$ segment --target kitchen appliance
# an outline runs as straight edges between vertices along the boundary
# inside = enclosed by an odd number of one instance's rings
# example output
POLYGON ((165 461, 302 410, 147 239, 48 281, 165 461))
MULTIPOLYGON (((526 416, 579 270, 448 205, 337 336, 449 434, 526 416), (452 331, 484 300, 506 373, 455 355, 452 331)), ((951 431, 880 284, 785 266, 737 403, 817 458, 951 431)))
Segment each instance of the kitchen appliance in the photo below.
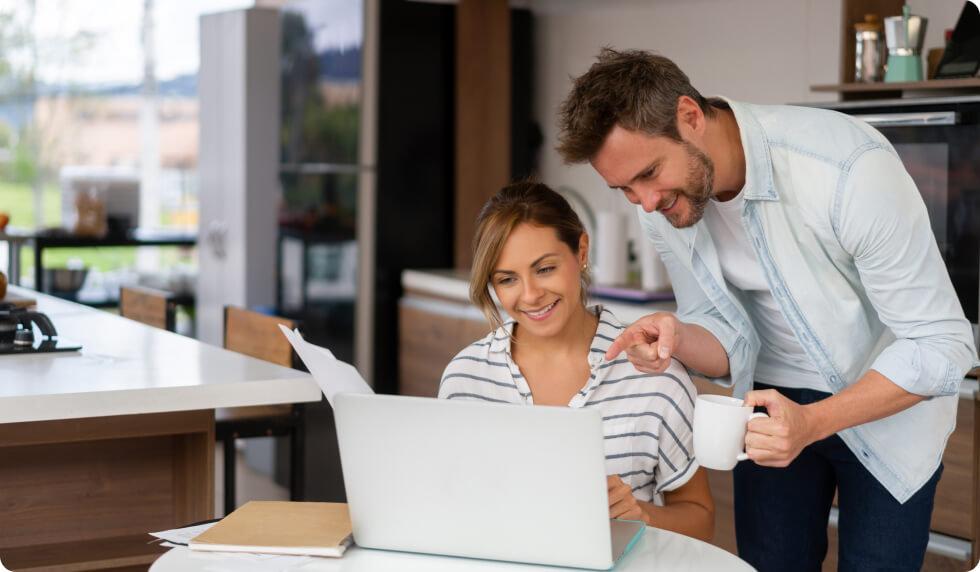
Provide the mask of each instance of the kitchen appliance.
POLYGON ((70 351, 78 350, 81 346, 60 340, 53 324, 45 314, 16 306, 11 303, 0 303, 0 354, 17 354, 47 352, 70 351), (34 335, 36 327, 40 335, 34 335))
POLYGON ((885 78, 885 82, 902 82, 921 81, 923 77, 921 53, 926 29, 927 19, 920 16, 910 15, 909 5, 904 5, 903 10, 903 15, 885 18, 885 26, 886 42, 889 54, 887 62, 885 78))
POLYGON ((959 300, 969 321, 975 325, 978 321, 978 299, 980 295, 980 95, 956 97, 844 102, 806 105, 835 109, 862 119, 876 128, 891 142, 917 186, 925 203, 937 243, 959 300))
POLYGON ((137 169, 80 165, 62 167, 59 173, 61 192, 61 218, 65 229, 86 236, 103 236, 108 233, 118 237, 137 226, 140 207, 140 175, 137 169))
POLYGON ((942 79, 972 77, 976 76, 980 70, 980 9, 975 1, 967 1, 956 23, 936 70, 935 79, 942 79))
POLYGON ((862 83, 879 82, 884 79, 884 44, 882 34, 882 27, 878 14, 865 14, 864 21, 855 24, 856 41, 855 50, 855 82, 862 83))
POLYGON ((66 267, 60 268, 52 268, 46 267, 42 269, 44 290, 46 292, 61 295, 75 295, 83 286, 88 273, 88 269, 83 267, 78 267, 70 264, 66 267))

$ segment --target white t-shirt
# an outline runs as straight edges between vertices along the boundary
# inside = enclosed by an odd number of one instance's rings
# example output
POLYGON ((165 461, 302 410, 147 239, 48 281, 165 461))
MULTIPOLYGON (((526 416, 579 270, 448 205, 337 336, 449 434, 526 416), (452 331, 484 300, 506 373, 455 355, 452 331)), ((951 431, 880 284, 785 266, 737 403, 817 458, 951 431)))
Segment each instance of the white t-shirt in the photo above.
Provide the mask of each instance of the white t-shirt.
MULTIPOLYGON (((675 359, 664 374, 654 375, 638 372, 623 355, 610 362, 604 359, 605 352, 624 327, 609 311, 597 307, 589 309, 599 314, 599 324, 588 355, 591 373, 588 383, 569 401, 568 407, 592 407, 602 413, 607 474, 617 474, 631 487, 635 498, 647 502, 660 502, 659 494, 679 487, 688 481, 698 468, 693 451, 693 416, 696 390, 685 368, 675 359)), ((508 321, 504 326, 465 348, 448 364, 441 380, 439 398, 476 400, 533 405, 530 388, 511 355, 511 336, 514 321, 508 321)))
POLYGON ((703 218, 713 239, 718 254, 723 275, 730 288, 739 292, 761 341, 761 346, 754 377, 755 381, 780 387, 805 388, 831 393, 829 385, 819 373, 795 336, 772 293, 753 250, 741 219, 744 202, 744 196, 740 192, 735 198, 725 202, 709 201, 703 218))

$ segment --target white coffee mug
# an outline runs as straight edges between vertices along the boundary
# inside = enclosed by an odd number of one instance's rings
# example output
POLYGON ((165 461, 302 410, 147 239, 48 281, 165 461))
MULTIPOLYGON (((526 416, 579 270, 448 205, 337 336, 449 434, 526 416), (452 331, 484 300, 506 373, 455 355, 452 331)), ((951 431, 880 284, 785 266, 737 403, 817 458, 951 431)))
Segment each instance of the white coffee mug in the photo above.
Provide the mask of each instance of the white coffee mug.
POLYGON ((696 459, 700 466, 711 469, 722 470, 732 470, 739 461, 749 459, 744 450, 747 421, 759 417, 769 417, 764 413, 753 413, 753 407, 743 405, 743 399, 709 394, 697 396, 694 417, 694 450, 696 459))

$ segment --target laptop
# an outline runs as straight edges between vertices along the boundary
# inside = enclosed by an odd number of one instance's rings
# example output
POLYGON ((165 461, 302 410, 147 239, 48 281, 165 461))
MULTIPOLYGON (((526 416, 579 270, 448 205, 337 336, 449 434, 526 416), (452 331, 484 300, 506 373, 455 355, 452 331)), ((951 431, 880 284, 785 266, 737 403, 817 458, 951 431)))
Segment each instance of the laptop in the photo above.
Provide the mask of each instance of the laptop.
POLYGON ((609 519, 601 417, 597 410, 442 400, 415 397, 345 393, 334 396, 334 407, 343 475, 355 543, 361 547, 593 569, 611 569, 645 530, 644 523, 609 519))

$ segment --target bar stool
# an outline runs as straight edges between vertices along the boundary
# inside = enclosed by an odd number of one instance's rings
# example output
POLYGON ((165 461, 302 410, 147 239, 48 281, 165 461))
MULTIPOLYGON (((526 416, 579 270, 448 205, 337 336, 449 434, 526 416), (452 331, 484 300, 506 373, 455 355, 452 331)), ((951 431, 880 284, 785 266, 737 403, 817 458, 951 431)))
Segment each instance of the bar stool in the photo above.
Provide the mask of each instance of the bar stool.
MULTIPOLYGON (((305 436, 302 404, 285 404, 280 405, 221 408, 216 410, 216 440, 223 442, 224 462, 224 505, 225 515, 236 509, 235 443, 237 439, 271 436, 287 436, 290 440, 290 499, 294 501, 304 500, 304 450, 305 436)), ((299 322, 228 305, 224 310, 224 348, 288 367, 299 365, 298 358, 288 341, 278 328, 279 323, 293 330, 299 322)))

